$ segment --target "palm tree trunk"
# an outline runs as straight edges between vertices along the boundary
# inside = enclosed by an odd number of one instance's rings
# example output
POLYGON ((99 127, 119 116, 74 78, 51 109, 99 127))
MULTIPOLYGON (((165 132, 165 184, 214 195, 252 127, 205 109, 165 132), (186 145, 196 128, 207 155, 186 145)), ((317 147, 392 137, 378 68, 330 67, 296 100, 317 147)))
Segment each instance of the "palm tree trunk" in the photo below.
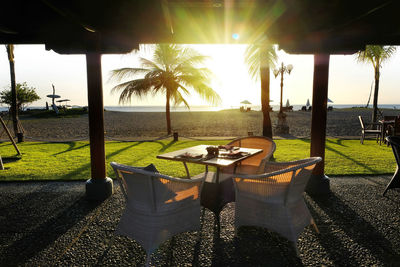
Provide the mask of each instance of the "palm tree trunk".
POLYGON ((270 107, 269 103, 270 97, 270 68, 268 67, 260 67, 261 89, 261 101, 263 117, 263 136, 267 137, 272 138, 272 128, 270 114, 270 107))
POLYGON ((7 45, 7 50, 10 68, 11 86, 11 98, 12 96, 11 110, 13 125, 14 132, 14 136, 17 136, 18 131, 19 133, 18 126, 18 118, 17 99, 16 88, 15 71, 14 58, 13 51, 13 47, 12 43, 7 45))
POLYGON ((170 94, 168 90, 167 89, 166 98, 166 114, 167 128, 167 132, 169 136, 172 132, 171 127, 170 108, 170 94))
POLYGON ((373 105, 373 109, 372 122, 375 123, 377 122, 377 109, 379 88, 379 78, 380 74, 379 71, 379 67, 376 67, 375 70, 375 85, 374 94, 373 105))

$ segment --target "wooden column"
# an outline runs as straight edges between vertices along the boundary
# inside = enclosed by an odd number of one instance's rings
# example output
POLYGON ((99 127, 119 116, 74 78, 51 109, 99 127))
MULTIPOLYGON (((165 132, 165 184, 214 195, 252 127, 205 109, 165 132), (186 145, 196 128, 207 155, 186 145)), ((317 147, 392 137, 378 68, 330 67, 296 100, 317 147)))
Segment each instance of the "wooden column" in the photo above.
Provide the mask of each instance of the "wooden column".
POLYGON ((99 200, 109 197, 113 191, 112 180, 106 177, 105 152, 104 129, 104 113, 102 85, 101 62, 101 54, 91 52, 86 54, 87 70, 88 101, 89 115, 90 156, 91 158, 91 179, 88 180, 86 184, 86 193, 88 198, 99 200))
POLYGON ((325 194, 330 193, 329 180, 324 173, 325 146, 326 132, 327 108, 328 89, 329 73, 329 62, 330 58, 329 54, 316 54, 314 57, 314 68, 313 87, 312 110, 311 137, 311 141, 310 156, 315 157, 321 157, 322 161, 317 164, 314 170, 306 189, 307 193, 314 195, 325 194))

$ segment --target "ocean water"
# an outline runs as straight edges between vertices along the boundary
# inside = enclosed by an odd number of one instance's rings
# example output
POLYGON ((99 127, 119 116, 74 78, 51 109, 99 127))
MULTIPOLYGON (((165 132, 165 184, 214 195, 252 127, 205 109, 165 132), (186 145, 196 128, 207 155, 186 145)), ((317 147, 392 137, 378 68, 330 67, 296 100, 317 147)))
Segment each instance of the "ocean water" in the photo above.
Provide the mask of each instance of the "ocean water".
MULTIPOLYGON (((165 112, 165 106, 105 106, 105 110, 111 111, 128 112, 165 112)), ((222 107, 200 106, 191 106, 189 110, 185 107, 180 106, 178 107, 171 107, 171 112, 186 112, 190 111, 190 112, 213 111, 218 111, 226 109, 239 109, 241 106, 222 107)), ((358 107, 365 107, 365 105, 359 104, 348 104, 338 105, 332 104, 334 105, 329 105, 336 109, 358 107)), ((377 106, 381 109, 400 109, 400 104, 384 104, 377 106)), ((250 105, 251 109, 257 111, 261 111, 261 106, 257 105, 250 105)), ((303 105, 293 105, 293 110, 297 111, 301 109, 303 105)), ((272 105, 273 111, 279 111, 279 105, 272 105)), ((372 108, 371 104, 369 107, 372 108)))

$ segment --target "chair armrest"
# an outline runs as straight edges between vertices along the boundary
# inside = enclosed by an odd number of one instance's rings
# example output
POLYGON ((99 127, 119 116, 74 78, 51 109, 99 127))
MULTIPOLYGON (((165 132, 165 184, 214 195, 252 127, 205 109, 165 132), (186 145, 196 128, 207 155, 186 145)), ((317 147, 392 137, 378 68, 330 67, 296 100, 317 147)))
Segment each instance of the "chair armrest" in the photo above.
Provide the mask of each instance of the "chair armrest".
POLYGON ((303 167, 312 165, 317 163, 323 159, 319 157, 312 157, 310 158, 288 162, 268 162, 266 166, 266 169, 271 169, 271 171, 265 171, 265 173, 261 174, 253 175, 255 174, 246 175, 248 174, 234 174, 234 177, 250 179, 259 179, 266 178, 282 174, 283 173, 295 170, 303 167))
POLYGON ((382 128, 382 124, 380 123, 368 123, 366 124, 365 125, 365 129, 370 129, 374 126, 378 126, 377 129, 381 129, 382 128))

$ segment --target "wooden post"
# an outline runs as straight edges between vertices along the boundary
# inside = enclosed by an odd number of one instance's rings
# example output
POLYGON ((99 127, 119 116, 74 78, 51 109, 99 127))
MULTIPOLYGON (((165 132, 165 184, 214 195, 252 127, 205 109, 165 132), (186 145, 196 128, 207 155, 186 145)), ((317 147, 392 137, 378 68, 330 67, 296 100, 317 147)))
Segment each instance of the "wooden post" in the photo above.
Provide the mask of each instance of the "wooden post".
MULTIPOLYGON (((7 134, 15 149, 18 155, 21 155, 21 153, 18 148, 10 132, 3 119, 2 118, 1 116, 0 118, 0 122, 3 128, 7 134)), ((1 164, 3 164, 2 161, 1 164)))
POLYGON ((91 160, 91 179, 88 180, 86 184, 86 194, 89 199, 101 200, 110 196, 113 192, 112 180, 106 177, 105 154, 104 127, 104 111, 102 85, 101 62, 101 54, 96 52, 90 52, 86 54, 87 70, 88 99, 89 117, 90 154, 91 160))
POLYGON ((316 54, 314 57, 314 68, 313 87, 312 110, 311 139, 310 156, 317 156, 322 158, 322 161, 318 163, 313 171, 312 175, 306 189, 307 193, 314 195, 326 194, 330 192, 329 181, 328 177, 325 176, 324 171, 325 146, 326 132, 327 108, 329 72, 329 62, 330 58, 329 54, 316 54))

